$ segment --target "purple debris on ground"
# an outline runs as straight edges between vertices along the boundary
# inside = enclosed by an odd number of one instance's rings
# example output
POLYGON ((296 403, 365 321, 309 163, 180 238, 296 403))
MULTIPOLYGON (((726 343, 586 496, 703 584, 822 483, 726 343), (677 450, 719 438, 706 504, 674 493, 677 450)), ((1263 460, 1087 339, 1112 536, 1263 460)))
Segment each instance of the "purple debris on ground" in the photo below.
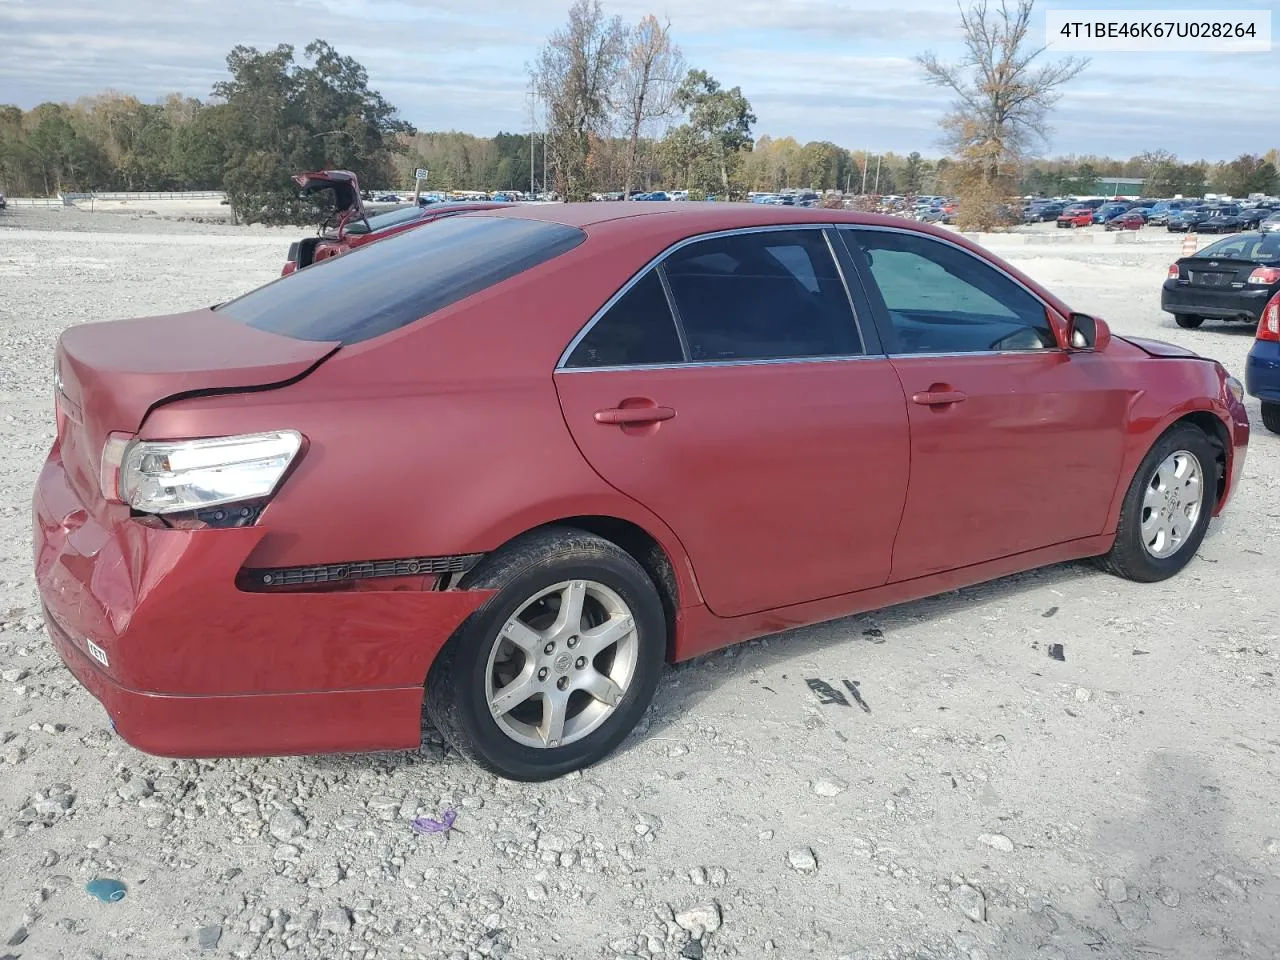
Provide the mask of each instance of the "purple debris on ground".
POLYGON ((444 812, 438 820, 427 817, 419 817, 414 819, 411 824, 413 831, 418 834, 425 834, 446 833, 452 828, 457 815, 455 810, 449 809, 444 812))

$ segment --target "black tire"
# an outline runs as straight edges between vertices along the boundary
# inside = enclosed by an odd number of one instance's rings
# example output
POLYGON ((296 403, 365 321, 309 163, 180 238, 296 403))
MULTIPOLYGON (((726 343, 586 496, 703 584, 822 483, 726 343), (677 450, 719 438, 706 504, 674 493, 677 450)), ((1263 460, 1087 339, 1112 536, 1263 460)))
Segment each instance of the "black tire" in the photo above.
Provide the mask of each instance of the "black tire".
POLYGON ((1273 433, 1280 434, 1280 403, 1270 402, 1261 402, 1261 415, 1263 423, 1267 430, 1273 433))
POLYGON ((434 662, 426 683, 426 713, 445 738, 468 759, 507 779, 530 782, 551 779, 592 764, 613 751, 631 731, 651 701, 664 662, 667 637, 666 616, 657 588, 638 562, 614 543, 572 527, 548 527, 520 537, 485 559, 461 581, 461 588, 494 589, 498 592, 459 627, 434 662), (629 684, 611 714, 593 731, 568 745, 542 748, 526 745, 507 735, 490 713, 485 690, 489 653, 501 629, 526 601, 558 582, 577 579, 595 581, 613 590, 628 607, 636 625, 638 641, 637 662, 629 684))
POLYGON ((1180 328, 1189 329, 1195 329, 1200 327, 1204 321, 1203 317, 1192 315, 1181 314, 1174 317, 1176 323, 1180 328))
POLYGON ((1173 576, 1187 565, 1202 541, 1210 519, 1217 494, 1221 470, 1216 447, 1200 428, 1187 422, 1172 427, 1159 438, 1144 458, 1135 474, 1123 501, 1115 541, 1111 550, 1098 561, 1107 572, 1139 582, 1156 582, 1173 576), (1174 553, 1166 557, 1155 557, 1147 550, 1142 538, 1143 498, 1159 467, 1168 456, 1179 451, 1190 452, 1199 461, 1203 478, 1199 515, 1190 533, 1174 553))

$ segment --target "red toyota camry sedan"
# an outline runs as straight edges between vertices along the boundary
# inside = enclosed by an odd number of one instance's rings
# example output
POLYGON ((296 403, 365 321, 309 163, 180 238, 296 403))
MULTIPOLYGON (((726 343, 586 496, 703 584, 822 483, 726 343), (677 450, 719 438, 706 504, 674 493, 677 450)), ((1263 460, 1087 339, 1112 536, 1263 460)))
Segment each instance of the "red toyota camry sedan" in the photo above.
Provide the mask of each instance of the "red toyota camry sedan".
POLYGON ((1239 385, 1218 363, 1164 343, 1119 337, 955 233, 902 219, 829 210, 728 204, 593 204, 522 207, 450 217, 319 264, 214 307, 171 316, 80 325, 64 331, 55 352, 57 437, 35 490, 35 567, 50 634, 66 665, 104 706, 124 739, 152 754, 206 757, 416 748, 423 709, 464 755, 510 779, 548 779, 600 759, 622 741, 650 702, 662 666, 755 636, 928 595, 1046 564, 1086 557, 1131 580, 1160 581, 1184 567, 1240 477, 1249 431, 1239 385))

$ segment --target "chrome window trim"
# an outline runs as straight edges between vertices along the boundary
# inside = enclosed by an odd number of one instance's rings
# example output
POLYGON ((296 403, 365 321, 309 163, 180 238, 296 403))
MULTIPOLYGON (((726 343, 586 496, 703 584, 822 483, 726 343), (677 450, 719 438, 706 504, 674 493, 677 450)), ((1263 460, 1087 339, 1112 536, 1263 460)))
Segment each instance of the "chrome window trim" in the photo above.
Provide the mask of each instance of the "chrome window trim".
MULTIPOLYGON (((887 354, 889 359, 931 358, 949 358, 1008 356, 1015 357, 1047 355, 1061 355, 1069 352, 1059 348, 1026 349, 1022 350, 999 350, 971 351, 916 353, 899 353, 887 354)), ((1073 352, 1088 352, 1082 349, 1073 352)))
POLYGON ((555 374, 575 374, 597 372, 611 372, 647 370, 682 370, 727 367, 790 364, 828 363, 871 360, 888 361, 889 357, 881 352, 877 354, 833 355, 756 359, 710 361, 694 361, 671 363, 617 365, 591 367, 557 368, 555 374))
MULTIPOLYGON (((918 230, 892 226, 845 223, 836 225, 836 229, 895 233, 921 237, 950 247, 963 253, 1012 282, 1035 300, 1046 312, 1046 320, 1049 314, 1056 314, 1057 310, 1020 280, 962 245, 951 240, 918 230)), ((936 353, 889 353, 890 358, 911 357, 953 357, 987 355, 1065 354, 1073 352, 1059 345, 1054 347, 1021 350, 944 352, 936 353)), ((1051 332, 1058 333, 1051 326, 1051 332)))
MULTIPOLYGON (((838 225, 830 222, 816 223, 774 224, 735 228, 699 234, 677 241, 654 257, 639 270, 597 310, 560 355, 553 373, 630 370, 701 366, 724 366, 745 364, 811 362, 818 359, 833 360, 859 358, 869 355, 860 354, 855 357, 772 358, 761 360, 718 361, 685 361, 679 364, 633 364, 604 367, 567 367, 566 363, 576 348, 600 320, 623 296, 651 270, 660 267, 663 261, 679 250, 693 243, 725 237, 768 232, 789 232, 799 230, 829 230, 838 225)), ((829 237, 823 237, 842 284, 859 339, 865 350, 866 343, 859 317, 829 237)), ((683 350, 688 351, 682 326, 676 315, 677 307, 670 293, 664 271, 659 271, 683 350)), ((874 358, 884 358, 882 353, 868 356, 874 358)))

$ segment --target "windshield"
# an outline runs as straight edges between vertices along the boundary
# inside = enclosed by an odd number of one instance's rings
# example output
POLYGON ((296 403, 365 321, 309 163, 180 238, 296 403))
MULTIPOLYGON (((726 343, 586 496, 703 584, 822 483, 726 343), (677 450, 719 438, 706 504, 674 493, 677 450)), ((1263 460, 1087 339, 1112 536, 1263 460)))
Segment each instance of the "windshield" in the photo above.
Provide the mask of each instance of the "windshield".
POLYGON ((347 255, 334 257, 283 277, 214 309, 253 328, 303 340, 355 343, 401 328, 442 308, 503 281, 574 248, 587 237, 581 229, 537 220, 467 215, 448 218, 371 243, 347 255))
POLYGON ((1280 259, 1280 233, 1250 233, 1235 236, 1216 242, 1193 255, 1197 258, 1239 259, 1257 261, 1268 261, 1280 259))

